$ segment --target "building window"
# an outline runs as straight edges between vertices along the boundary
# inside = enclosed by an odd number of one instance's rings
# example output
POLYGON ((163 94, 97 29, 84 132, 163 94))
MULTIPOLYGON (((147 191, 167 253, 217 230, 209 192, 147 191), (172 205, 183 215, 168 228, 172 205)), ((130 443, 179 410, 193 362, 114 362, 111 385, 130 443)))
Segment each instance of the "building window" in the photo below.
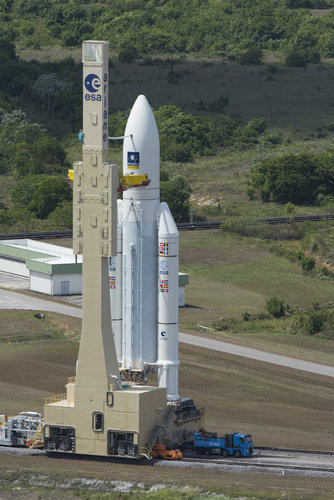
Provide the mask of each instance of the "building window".
POLYGON ((113 405, 113 393, 111 392, 107 392, 107 406, 112 407, 113 405))
POLYGON ((85 42, 84 47, 83 62, 94 63, 101 63, 102 61, 102 44, 86 43, 85 42))
POLYGON ((103 414, 104 413, 95 411, 92 416, 92 426, 94 431, 97 432, 102 432, 103 430, 103 414))

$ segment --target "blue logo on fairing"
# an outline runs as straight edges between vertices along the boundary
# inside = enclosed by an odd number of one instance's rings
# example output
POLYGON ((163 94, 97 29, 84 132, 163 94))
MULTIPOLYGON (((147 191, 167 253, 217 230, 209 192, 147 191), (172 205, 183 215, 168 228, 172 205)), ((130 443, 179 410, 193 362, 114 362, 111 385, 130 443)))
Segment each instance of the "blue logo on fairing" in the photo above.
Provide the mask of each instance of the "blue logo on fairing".
POLYGON ((127 155, 127 162, 128 166, 137 167, 139 167, 139 152, 128 152, 127 155))

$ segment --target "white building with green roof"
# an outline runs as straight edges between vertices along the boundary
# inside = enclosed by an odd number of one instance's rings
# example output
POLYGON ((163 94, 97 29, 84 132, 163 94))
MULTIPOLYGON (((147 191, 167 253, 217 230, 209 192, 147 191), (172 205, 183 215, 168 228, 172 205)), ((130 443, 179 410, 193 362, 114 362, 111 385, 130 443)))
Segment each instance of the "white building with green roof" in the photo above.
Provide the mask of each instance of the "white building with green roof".
MULTIPOLYGON (((56 245, 29 239, 19 239, 15 240, 0 240, 0 271, 9 273, 15 275, 30 278, 30 290, 50 295, 77 295, 82 293, 82 256, 75 256, 72 249, 56 245)), ((188 274, 183 273, 179 273, 179 292, 178 299, 179 307, 185 306, 185 288, 189 281, 188 274)))
POLYGON ((29 239, 20 239, 16 240, 2 240, 0 243, 0 271, 30 278, 30 290, 51 295, 73 295, 82 293, 82 258, 74 256, 72 249, 60 246, 29 239))

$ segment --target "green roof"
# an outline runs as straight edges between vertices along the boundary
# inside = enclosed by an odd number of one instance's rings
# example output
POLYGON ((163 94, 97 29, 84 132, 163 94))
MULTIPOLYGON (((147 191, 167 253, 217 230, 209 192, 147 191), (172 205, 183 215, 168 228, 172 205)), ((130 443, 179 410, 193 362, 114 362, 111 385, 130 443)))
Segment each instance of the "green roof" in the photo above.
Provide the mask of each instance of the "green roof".
POLYGON ((42 273, 50 275, 61 274, 82 274, 82 263, 54 263, 56 262, 51 263, 46 261, 34 260, 26 260, 26 265, 29 270, 42 273))
POLYGON ((45 253, 34 250, 26 246, 16 246, 8 244, 0 243, 0 256, 6 257, 26 263, 27 269, 49 275, 60 274, 78 274, 82 273, 82 263, 67 262, 61 262, 61 258, 49 253, 45 253), (56 262, 58 258, 60 262, 56 262))
POLYGON ((27 261, 28 259, 47 258, 52 258, 52 255, 32 250, 25 246, 19 247, 0 243, 0 255, 1 255, 17 259, 23 261, 27 261))
POLYGON ((189 276, 188 274, 179 272, 179 286, 184 286, 188 285, 189 281, 189 276))

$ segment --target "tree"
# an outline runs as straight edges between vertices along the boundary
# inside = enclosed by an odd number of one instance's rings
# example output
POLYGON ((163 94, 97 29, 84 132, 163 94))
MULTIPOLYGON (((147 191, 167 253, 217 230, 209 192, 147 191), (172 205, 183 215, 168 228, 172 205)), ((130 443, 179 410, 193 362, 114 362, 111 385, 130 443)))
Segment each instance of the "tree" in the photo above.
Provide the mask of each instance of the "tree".
POLYGON ((189 221, 190 205, 190 199, 191 189, 185 177, 181 175, 177 175, 169 179, 161 181, 160 186, 160 195, 161 201, 166 201, 176 222, 189 221))
POLYGON ((264 132, 267 126, 265 118, 253 118, 243 127, 238 130, 236 135, 238 140, 245 143, 254 142, 258 142, 257 137, 264 132))
POLYGON ((48 219, 52 221, 57 227, 64 228, 72 228, 72 220, 73 206, 72 201, 66 200, 59 203, 55 209, 55 210, 50 213, 48 219))
POLYGON ((306 204, 317 205, 319 192, 325 195, 333 193, 334 183, 334 158, 332 154, 327 152, 317 155, 308 154, 292 155, 285 155, 269 159, 259 163, 252 168, 251 175, 251 183, 253 188, 259 191, 263 201, 268 201, 272 200, 281 203, 292 203, 297 205, 306 204))
POLYGON ((163 159, 180 162, 181 161, 189 161, 194 155, 199 154, 204 155, 212 153, 212 147, 209 140, 206 128, 199 118, 193 115, 185 113, 174 105, 166 105, 160 107, 155 113, 155 117, 157 121, 160 137, 161 155, 163 159))
POLYGON ((293 219, 293 215, 295 212, 295 206, 290 202, 288 202, 285 206, 285 211, 286 215, 290 218, 291 221, 293 219))
POLYGON ((9 171, 17 180, 29 174, 40 174, 44 173, 53 174, 62 172, 64 170, 66 154, 63 148, 57 140, 58 139, 46 135, 46 131, 38 124, 34 123, 27 123, 25 114, 19 110, 15 110, 10 113, 6 113, 0 109, 0 171, 9 171))
POLYGON ((58 75, 54 73, 47 73, 39 76, 33 85, 33 89, 39 96, 43 104, 49 112, 51 109, 51 107, 55 97, 56 91, 60 89, 65 89, 70 86, 68 83, 60 81, 58 75))
POLYGON ((12 192, 12 201, 17 205, 22 207, 26 206, 31 212, 35 213, 37 217, 43 219, 56 209, 57 205, 64 201, 72 199, 72 191, 66 178, 64 177, 50 176, 42 174, 43 175, 29 175, 20 180, 12 192))

